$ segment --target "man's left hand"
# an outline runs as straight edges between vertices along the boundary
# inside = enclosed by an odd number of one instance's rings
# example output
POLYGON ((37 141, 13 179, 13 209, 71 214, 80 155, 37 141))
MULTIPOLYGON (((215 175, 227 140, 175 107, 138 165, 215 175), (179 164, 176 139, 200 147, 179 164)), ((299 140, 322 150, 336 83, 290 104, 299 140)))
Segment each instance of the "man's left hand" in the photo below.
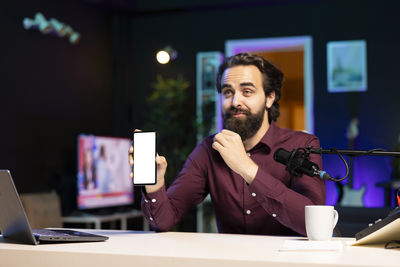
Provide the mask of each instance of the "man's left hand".
POLYGON ((219 152, 223 159, 230 169, 237 173, 245 179, 248 184, 252 182, 256 175, 258 170, 258 166, 251 159, 247 154, 240 136, 236 133, 229 130, 223 129, 221 132, 215 135, 214 140, 212 147, 219 152))

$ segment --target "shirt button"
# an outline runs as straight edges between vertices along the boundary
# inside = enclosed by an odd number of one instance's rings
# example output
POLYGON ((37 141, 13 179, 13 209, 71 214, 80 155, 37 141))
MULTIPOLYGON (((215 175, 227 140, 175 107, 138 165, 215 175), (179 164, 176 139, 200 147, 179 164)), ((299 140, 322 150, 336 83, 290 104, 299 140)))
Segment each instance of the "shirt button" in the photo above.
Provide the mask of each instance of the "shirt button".
POLYGON ((278 216, 274 213, 274 214, 271 215, 274 217, 278 216))
POLYGON ((251 153, 249 152, 247 152, 247 156, 251 157, 249 156, 251 156, 251 153))
POLYGON ((148 200, 146 199, 143 200, 145 201, 143 202, 148 203, 148 200))
POLYGON ((153 221, 153 218, 152 217, 148 218, 151 220, 149 221, 153 221))
POLYGON ((154 203, 157 201, 154 197, 151 201, 154 203))
POLYGON ((254 197, 256 196, 256 193, 252 192, 254 193, 250 194, 254 197))
POLYGON ((247 210, 246 212, 248 215, 251 214, 251 210, 247 210))

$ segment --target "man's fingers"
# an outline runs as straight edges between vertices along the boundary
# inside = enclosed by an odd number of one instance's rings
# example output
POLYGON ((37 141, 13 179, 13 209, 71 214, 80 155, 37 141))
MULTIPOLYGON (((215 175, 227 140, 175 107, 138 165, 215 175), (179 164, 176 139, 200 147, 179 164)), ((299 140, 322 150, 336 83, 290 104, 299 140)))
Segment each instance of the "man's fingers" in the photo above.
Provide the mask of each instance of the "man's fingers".
POLYGON ((214 142, 217 142, 223 146, 225 146, 227 143, 226 137, 223 133, 219 133, 215 135, 214 138, 214 142))
POLYGON ((221 133, 231 136, 237 135, 238 134, 230 130, 224 129, 221 131, 221 133))
POLYGON ((167 166, 167 162, 165 157, 164 156, 160 156, 157 154, 156 158, 156 162, 157 166, 164 167, 166 167, 167 166))
POLYGON ((238 138, 236 139, 238 140, 242 140, 239 134, 235 132, 228 130, 224 129, 220 132, 223 134, 228 137, 238 138))
POLYGON ((135 129, 134 132, 141 132, 143 131, 139 129, 135 129))
POLYGON ((218 142, 213 142, 212 147, 214 149, 218 151, 219 153, 223 148, 223 146, 218 142))

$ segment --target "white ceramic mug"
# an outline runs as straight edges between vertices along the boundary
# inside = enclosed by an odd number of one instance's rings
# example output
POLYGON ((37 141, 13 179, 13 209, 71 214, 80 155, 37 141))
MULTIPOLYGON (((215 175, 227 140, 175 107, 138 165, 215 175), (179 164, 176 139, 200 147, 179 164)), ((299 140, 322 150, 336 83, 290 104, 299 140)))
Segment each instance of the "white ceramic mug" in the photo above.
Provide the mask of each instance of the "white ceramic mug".
POLYGON ((309 240, 318 241, 326 241, 331 240, 333 234, 333 230, 336 225, 338 221, 339 216, 337 211, 335 210, 333 206, 319 205, 310 205, 305 207, 305 219, 307 236, 309 240))

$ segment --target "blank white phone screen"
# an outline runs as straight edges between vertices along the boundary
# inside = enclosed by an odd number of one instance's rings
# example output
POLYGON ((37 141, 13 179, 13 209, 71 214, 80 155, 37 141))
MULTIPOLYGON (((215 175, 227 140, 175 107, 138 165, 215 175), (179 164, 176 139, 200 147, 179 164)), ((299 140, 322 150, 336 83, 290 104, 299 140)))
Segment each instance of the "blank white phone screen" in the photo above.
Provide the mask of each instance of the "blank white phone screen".
POLYGON ((155 160, 156 154, 156 132, 138 132, 134 134, 134 145, 133 143, 134 150, 133 154, 134 158, 134 167, 133 165, 134 172, 134 176, 133 178, 134 184, 139 185, 156 184, 156 164, 155 160))

